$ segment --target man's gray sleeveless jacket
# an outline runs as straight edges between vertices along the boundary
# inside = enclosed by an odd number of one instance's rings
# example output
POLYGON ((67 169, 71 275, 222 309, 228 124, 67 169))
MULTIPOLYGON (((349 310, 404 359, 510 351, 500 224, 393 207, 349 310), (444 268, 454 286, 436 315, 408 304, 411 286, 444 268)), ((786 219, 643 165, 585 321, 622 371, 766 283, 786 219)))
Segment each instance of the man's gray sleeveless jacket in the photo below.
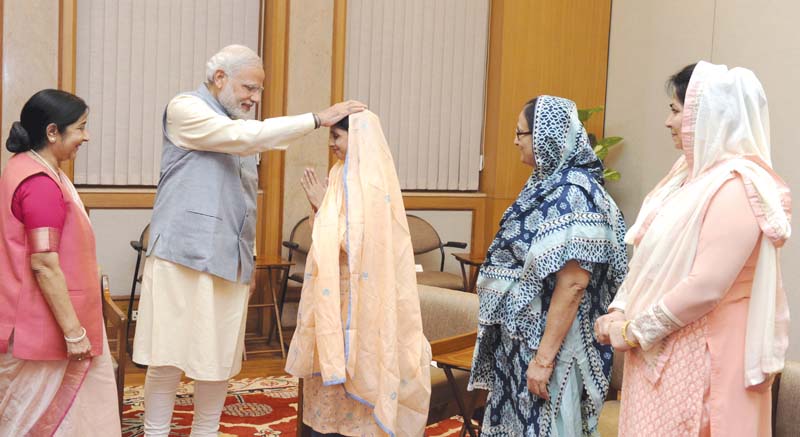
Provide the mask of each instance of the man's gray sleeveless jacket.
MULTIPOLYGON (((183 149, 173 144, 166 134, 166 109, 163 120, 163 146, 160 176, 150 229, 150 243, 147 254, 231 281, 248 283, 253 271, 253 251, 256 229, 257 166, 256 155, 242 157, 230 154, 183 149)), ((208 90, 204 84, 198 90, 187 93, 198 97, 221 116, 230 116, 208 90)))

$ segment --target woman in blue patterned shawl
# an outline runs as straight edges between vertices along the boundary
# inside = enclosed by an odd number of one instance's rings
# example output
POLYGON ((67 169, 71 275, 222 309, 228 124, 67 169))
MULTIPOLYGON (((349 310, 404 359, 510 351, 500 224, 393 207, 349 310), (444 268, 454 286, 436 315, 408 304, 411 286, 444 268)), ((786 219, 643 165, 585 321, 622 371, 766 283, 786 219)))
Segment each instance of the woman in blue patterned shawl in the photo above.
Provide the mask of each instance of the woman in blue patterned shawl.
POLYGON ((592 324, 604 313, 627 272, 627 258, 624 240, 625 226, 621 213, 602 185, 603 166, 594 153, 578 116, 574 102, 559 97, 541 96, 525 104, 519 116, 515 144, 520 150, 522 162, 533 167, 533 172, 516 200, 505 212, 478 277, 477 287, 480 303, 478 334, 469 388, 489 390, 481 436, 597 436, 598 416, 607 391, 612 359, 612 349, 595 341, 592 324))

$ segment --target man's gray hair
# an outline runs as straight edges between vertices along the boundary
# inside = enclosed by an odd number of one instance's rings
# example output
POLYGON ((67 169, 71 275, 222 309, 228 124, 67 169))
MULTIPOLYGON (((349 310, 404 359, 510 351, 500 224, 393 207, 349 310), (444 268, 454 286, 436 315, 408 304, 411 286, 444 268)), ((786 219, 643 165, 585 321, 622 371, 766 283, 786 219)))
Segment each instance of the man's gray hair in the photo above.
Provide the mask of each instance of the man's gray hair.
POLYGON ((207 61, 206 68, 206 78, 208 83, 213 82, 214 75, 217 70, 221 70, 229 76, 234 76, 242 67, 250 66, 263 67, 261 58, 252 50, 246 46, 233 44, 225 47, 215 54, 207 61))

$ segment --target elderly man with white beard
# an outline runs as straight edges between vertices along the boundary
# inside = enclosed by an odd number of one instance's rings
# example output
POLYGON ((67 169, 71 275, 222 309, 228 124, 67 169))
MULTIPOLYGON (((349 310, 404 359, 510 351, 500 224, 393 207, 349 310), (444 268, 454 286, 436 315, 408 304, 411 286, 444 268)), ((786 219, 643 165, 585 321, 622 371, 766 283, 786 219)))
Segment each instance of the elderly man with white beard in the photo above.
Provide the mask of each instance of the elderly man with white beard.
POLYGON ((132 361, 146 366, 144 430, 147 437, 168 436, 176 392, 182 373, 195 381, 193 436, 217 436, 220 417, 227 391, 227 380, 240 372, 249 291, 253 284, 253 251, 256 227, 257 152, 286 148, 286 143, 323 126, 331 126, 347 115, 364 110, 366 105, 355 101, 343 102, 316 113, 257 120, 244 119, 260 100, 265 74, 259 56, 247 47, 232 44, 213 55, 206 65, 207 81, 196 90, 180 94, 169 101, 163 117, 163 147, 160 176, 150 229, 150 242, 145 263, 132 361))

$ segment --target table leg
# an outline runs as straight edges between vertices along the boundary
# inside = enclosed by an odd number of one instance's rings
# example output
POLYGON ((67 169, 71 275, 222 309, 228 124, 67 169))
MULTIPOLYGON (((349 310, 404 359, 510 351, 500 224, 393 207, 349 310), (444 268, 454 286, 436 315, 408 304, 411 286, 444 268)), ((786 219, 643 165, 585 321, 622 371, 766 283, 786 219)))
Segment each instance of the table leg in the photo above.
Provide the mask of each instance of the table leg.
POLYGON ((278 269, 268 268, 269 276, 269 282, 270 294, 272 299, 274 314, 274 320, 278 330, 278 339, 281 352, 282 358, 286 358, 285 346, 282 328, 281 317, 277 300, 276 291, 274 286, 275 282, 273 276, 273 271, 281 271, 278 269))
POLYGON ((443 369, 446 375, 449 384, 453 392, 460 413, 464 421, 464 425, 462 427, 461 435, 464 435, 464 430, 469 433, 470 437, 478 437, 471 423, 471 413, 468 415, 463 401, 460 395, 455 379, 449 366, 443 366, 443 369))
POLYGON ((479 273, 480 267, 478 266, 471 266, 471 275, 469 291, 474 293, 475 292, 476 292, 475 288, 479 273))
POLYGON ((465 264, 464 262, 460 262, 460 267, 462 275, 462 280, 465 293, 470 291, 468 277, 467 273, 465 269, 465 264))
MULTIPOLYGON (((466 410, 470 418, 470 422, 471 424, 472 417, 475 413, 475 408, 481 398, 485 398, 487 392, 477 389, 471 392, 469 403, 466 410)), ((459 437, 464 437, 466 433, 466 430, 463 426, 459 437)), ((481 423, 479 420, 479 425, 481 423)), ((485 401, 485 399, 482 400, 485 401)))
MULTIPOLYGON (((283 314, 283 308, 285 304, 285 300, 289 275, 290 266, 283 267, 278 268, 282 276, 280 278, 280 290, 281 294, 279 302, 279 312, 281 316, 281 321, 283 314)), ((272 337, 274 333, 275 324, 274 326, 274 319, 272 325, 271 323, 267 341, 269 343, 272 341, 272 337)))

